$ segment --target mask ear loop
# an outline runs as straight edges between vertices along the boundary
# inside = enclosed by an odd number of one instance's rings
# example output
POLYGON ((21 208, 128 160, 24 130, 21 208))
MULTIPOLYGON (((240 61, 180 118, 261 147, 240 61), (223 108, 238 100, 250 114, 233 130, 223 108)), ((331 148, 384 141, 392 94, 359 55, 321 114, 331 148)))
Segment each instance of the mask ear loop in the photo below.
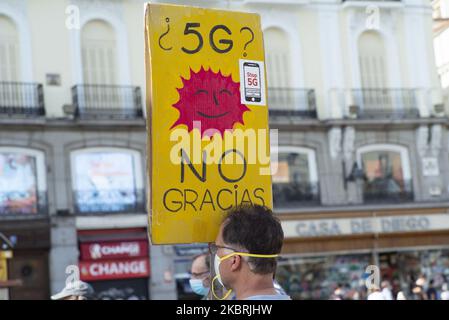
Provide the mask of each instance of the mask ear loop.
MULTIPOLYGON (((265 255, 263 254, 255 254, 239 252, 234 252, 220 258, 221 261, 226 259, 232 256, 237 255, 252 257, 263 258, 275 258, 279 256, 278 254, 265 255)), ((216 275, 212 280, 211 285, 211 291, 213 296, 218 300, 224 300, 228 298, 232 291, 232 289, 228 290, 228 291, 222 298, 218 297, 215 293, 215 284, 214 286, 215 280, 217 280, 219 276, 220 275, 216 275)))
POLYGON ((226 300, 228 298, 232 291, 232 289, 228 290, 228 292, 222 297, 221 298, 216 295, 215 292, 215 284, 214 286, 215 280, 217 280, 219 276, 220 275, 216 275, 213 279, 211 283, 211 291, 214 297, 218 300, 226 300))

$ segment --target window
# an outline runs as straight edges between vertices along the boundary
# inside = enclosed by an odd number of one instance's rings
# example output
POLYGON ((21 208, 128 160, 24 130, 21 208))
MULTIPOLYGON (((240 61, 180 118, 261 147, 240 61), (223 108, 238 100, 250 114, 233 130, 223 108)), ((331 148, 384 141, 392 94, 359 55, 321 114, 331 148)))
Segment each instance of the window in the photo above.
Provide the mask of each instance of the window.
POLYGON ((359 46, 359 58, 361 77, 361 82, 362 88, 387 88, 387 78, 385 57, 386 55, 383 41, 381 37, 377 32, 371 31, 367 31, 360 36, 358 44, 359 46))
POLYGON ((20 73, 18 60, 20 56, 19 53, 19 35, 16 26, 12 20, 5 16, 0 14, 0 82, 10 82, 19 81, 19 75, 20 73))
POLYGON ((82 49, 82 58, 84 83, 89 84, 114 85, 117 77, 116 70, 116 40, 114 30, 108 23, 101 20, 94 20, 89 22, 83 27, 81 35, 82 49))
POLYGON ((359 164, 364 169, 365 179, 363 194, 365 201, 409 201, 413 199, 411 174, 407 149, 401 146, 387 145, 370 145, 362 148, 358 150, 358 158, 359 164))
POLYGON ((287 34, 281 29, 272 27, 265 30, 264 33, 264 42, 266 46, 266 63, 269 91, 269 105, 271 109, 281 110, 290 109, 294 109, 297 105, 295 102, 296 95, 300 94, 291 89, 290 72, 291 72, 290 59, 290 46, 287 34))
POLYGON ((6 148, 2 147, 0 150, 0 215, 39 214, 46 213, 46 192, 45 171, 44 156, 42 152, 34 150, 18 148, 6 148))
POLYGON ((275 88, 290 88, 290 82, 290 49, 288 37, 285 32, 278 28, 269 28, 264 31, 264 42, 266 46, 267 73, 268 77, 268 86, 275 88))
POLYGON ((317 169, 315 153, 312 149, 296 147, 279 147, 277 154, 277 161, 276 157, 272 157, 272 171, 273 193, 274 205, 277 207, 293 207, 297 205, 304 205, 304 203, 319 203, 319 191, 317 169))
POLYGON ((144 212, 142 172, 140 161, 140 154, 136 151, 123 149, 105 148, 95 148, 76 151, 72 153, 72 172, 74 193, 75 211, 79 213, 102 212, 144 212))

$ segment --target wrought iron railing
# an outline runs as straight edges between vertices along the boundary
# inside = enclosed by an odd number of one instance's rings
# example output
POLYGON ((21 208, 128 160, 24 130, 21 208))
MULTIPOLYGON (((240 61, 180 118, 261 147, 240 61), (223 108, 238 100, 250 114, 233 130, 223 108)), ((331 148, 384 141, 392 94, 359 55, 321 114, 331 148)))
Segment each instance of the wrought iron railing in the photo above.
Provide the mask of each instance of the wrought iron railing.
POLYGON ((278 117, 280 116, 291 117, 317 118, 315 91, 311 89, 276 88, 268 88, 268 104, 270 117, 278 117))
POLYGON ((417 106, 416 93, 415 89, 401 89, 379 88, 365 88, 361 89, 352 89, 353 102, 356 107, 357 118, 371 118, 380 119, 384 118, 391 119, 419 118, 419 111, 417 106))
POLYGON ((35 83, 9 82, 0 82, 0 118, 28 118, 45 117, 45 112, 43 88, 41 84, 35 83))
POLYGON ((342 0, 342 2, 347 2, 351 1, 358 2, 356 1, 367 2, 400 2, 403 0, 342 0))
POLYGON ((273 183, 272 190, 273 188, 273 198, 274 206, 278 208, 286 208, 298 206, 311 205, 320 205, 320 200, 319 183, 273 183))
POLYGON ((7 192, 0 192, 0 217, 2 216, 15 215, 13 216, 24 215, 48 215, 47 192, 14 191, 9 191, 7 192))
POLYGON ((75 108, 75 117, 83 119, 137 119, 143 117, 142 100, 141 91, 140 87, 128 86, 100 85, 77 85, 72 88, 72 97, 75 108))
POLYGON ((118 212, 123 213, 141 213, 146 212, 145 205, 145 194, 143 190, 113 189, 115 190, 85 190, 83 191, 79 190, 74 192, 75 213, 81 214, 118 212))
POLYGON ((363 189, 363 199, 365 203, 400 202, 406 202, 413 201, 414 197, 413 189, 411 180, 405 180, 399 181, 392 178, 379 178, 369 181, 365 181, 363 189))

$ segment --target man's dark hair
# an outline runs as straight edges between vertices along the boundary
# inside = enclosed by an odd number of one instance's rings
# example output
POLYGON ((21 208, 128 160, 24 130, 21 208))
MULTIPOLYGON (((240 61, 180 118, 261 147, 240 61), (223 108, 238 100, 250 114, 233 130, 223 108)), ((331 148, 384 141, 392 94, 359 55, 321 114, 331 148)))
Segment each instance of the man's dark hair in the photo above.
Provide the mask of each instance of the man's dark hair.
MULTIPOLYGON (((229 245, 238 246, 245 249, 250 253, 255 254, 263 254, 267 255, 280 253, 282 247, 284 235, 280 222, 269 208, 258 205, 241 206, 231 209, 223 221, 224 225, 222 234, 224 242, 229 245)), ((249 257, 248 262, 252 268, 253 273, 262 274, 274 273, 276 269, 276 258, 259 258, 249 257)))

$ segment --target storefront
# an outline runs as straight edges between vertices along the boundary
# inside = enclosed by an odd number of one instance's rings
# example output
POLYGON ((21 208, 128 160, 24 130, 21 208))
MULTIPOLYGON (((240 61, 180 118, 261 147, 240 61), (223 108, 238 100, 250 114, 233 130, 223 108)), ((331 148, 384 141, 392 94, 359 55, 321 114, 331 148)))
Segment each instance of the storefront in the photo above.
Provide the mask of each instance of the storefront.
POLYGON ((49 260, 50 238, 50 225, 48 219, 25 219, 10 221, 5 220, 1 222, 0 230, 14 245, 12 258, 7 260, 7 279, 13 283, 8 290, 8 298, 12 300, 48 300, 50 295, 49 282, 49 260))
POLYGON ((94 290, 94 298, 105 300, 115 299, 124 300, 142 300, 149 299, 149 288, 150 266, 149 250, 147 234, 145 228, 136 228, 132 229, 96 230, 88 230, 78 231, 80 258, 79 263, 81 280, 88 282, 94 290))
POLYGON ((192 263, 194 257, 201 254, 208 252, 208 246, 204 244, 186 244, 182 245, 174 245, 173 248, 175 256, 174 262, 175 276, 177 296, 178 300, 198 300, 202 298, 202 297, 194 293, 192 290, 189 282, 192 263))
POLYGON ((404 209, 349 212, 324 212, 280 215, 285 235, 283 253, 277 272, 277 279, 287 292, 295 299, 330 299, 337 288, 345 299, 365 299, 367 292, 365 281, 369 273, 366 267, 373 265, 379 268, 380 281, 387 280, 391 283, 393 295, 402 290, 409 299, 413 298, 412 289, 417 279, 424 276, 427 287, 431 280, 436 290, 449 280, 449 216, 447 208, 431 208, 427 209, 404 209))

